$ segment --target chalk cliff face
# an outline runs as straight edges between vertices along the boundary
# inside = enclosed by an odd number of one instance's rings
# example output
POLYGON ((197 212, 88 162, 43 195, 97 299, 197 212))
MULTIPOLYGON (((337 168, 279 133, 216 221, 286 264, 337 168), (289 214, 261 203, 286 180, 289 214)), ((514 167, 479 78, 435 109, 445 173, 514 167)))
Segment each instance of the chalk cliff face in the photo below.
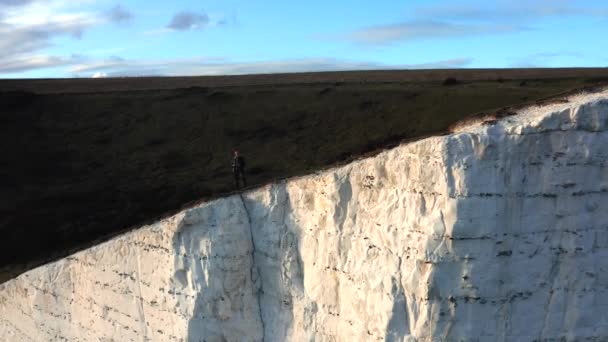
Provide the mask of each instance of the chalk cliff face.
POLYGON ((382 340, 395 341, 556 341, 604 341, 608 339, 608 91, 571 98, 569 102, 531 109, 493 123, 466 127, 454 134, 421 140, 348 165, 206 203, 51 264, 33 270, 0 286, 0 340, 7 341, 364 341, 382 340))

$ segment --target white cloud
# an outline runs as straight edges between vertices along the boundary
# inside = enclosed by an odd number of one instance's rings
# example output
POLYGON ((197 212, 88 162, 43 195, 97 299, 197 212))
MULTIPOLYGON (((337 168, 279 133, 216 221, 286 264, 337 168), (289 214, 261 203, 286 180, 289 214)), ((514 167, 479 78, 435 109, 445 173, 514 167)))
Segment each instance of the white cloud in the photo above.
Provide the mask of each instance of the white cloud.
POLYGON ((401 23, 373 26, 363 28, 342 36, 340 38, 363 44, 375 45, 386 44, 398 41, 405 41, 421 39, 433 39, 457 37, 495 33, 510 32, 522 30, 525 28, 509 25, 483 24, 462 24, 437 21, 410 21, 401 23))
POLYGON ((92 13, 73 10, 73 6, 83 3, 83 1, 46 0, 14 1, 0 0, 0 72, 5 73, 17 72, 40 68, 59 66, 75 62, 74 57, 48 56, 40 52, 53 45, 53 41, 56 37, 69 36, 79 39, 87 28, 100 23, 99 19, 92 13))
POLYGON ((486 4, 480 3, 471 4, 471 1, 452 1, 447 5, 433 5, 414 8, 411 14, 414 19, 393 23, 368 26, 343 34, 330 36, 331 39, 345 40, 366 45, 379 45, 402 41, 407 41, 423 39, 441 39, 459 37, 506 33, 530 30, 534 26, 535 22, 543 18, 563 18, 575 16, 593 18, 608 18, 608 6, 581 6, 579 2, 567 0, 529 0, 525 2, 520 2, 509 0, 495 0, 486 4))
POLYGON ((94 12, 82 11, 82 5, 88 3, 93 2, 88 0, 83 1, 81 0, 68 1, 62 0, 34 0, 26 3, 20 6, 0 7, 0 20, 4 23, 22 26, 29 26, 40 25, 52 21, 65 21, 74 20, 77 18, 82 20, 85 18, 89 21, 96 22, 100 22, 94 12))
POLYGON ((422 69, 455 68, 465 67, 471 63, 472 59, 468 58, 453 59, 419 64, 393 65, 388 65, 380 63, 344 60, 329 58, 317 58, 248 62, 234 62, 220 58, 201 58, 158 60, 127 60, 116 58, 111 60, 84 62, 71 66, 68 70, 76 75, 101 72, 110 77, 121 76, 184 76, 207 75, 229 75, 301 72, 330 71, 361 70, 396 69, 422 69))
POLYGON ((22 6, 30 3, 34 1, 32 0, 0 0, 0 6, 12 7, 15 6, 22 6))
POLYGON ((466 67, 472 63, 474 59, 472 58, 454 58, 456 59, 451 59, 439 61, 425 63, 404 65, 400 68, 409 69, 445 69, 462 68, 466 67))
POLYGON ((108 76, 107 73, 101 72, 96 72, 90 77, 95 78, 106 78, 108 76))
POLYGON ((116 23, 124 23, 128 22, 133 19, 134 15, 134 14, 123 7, 119 5, 116 5, 116 6, 109 10, 106 14, 109 20, 116 23))
POLYGON ((208 14, 203 12, 182 11, 174 14, 169 23, 164 27, 144 31, 143 34, 149 36, 156 36, 163 35, 180 31, 188 31, 199 30, 209 28, 225 26, 229 24, 229 20, 221 13, 212 13, 208 14))
POLYGON ((488 2, 489 5, 481 5, 477 4, 473 7, 470 3, 463 2, 459 3, 451 2, 450 5, 427 6, 416 9, 416 15, 420 17, 431 18, 438 20, 463 20, 490 21, 494 22, 499 21, 519 22, 546 17, 566 17, 577 16, 600 17, 608 16, 608 7, 593 7, 588 5, 580 6, 580 2, 557 0, 550 1, 544 0, 529 0, 525 2, 505 1, 506 0, 498 1, 488 2))
POLYGON ((187 11, 183 11, 175 14, 171 20, 167 27, 169 29, 182 31, 189 30, 199 29, 207 26, 210 20, 208 15, 204 13, 200 13, 187 11))
POLYGON ((39 54, 25 54, 16 56, 2 57, 0 59, 0 74, 5 73, 15 73, 29 70, 54 67, 65 66, 78 62, 79 58, 76 56, 64 57, 43 55, 39 54))
POLYGON ((577 51, 571 51, 564 50, 560 51, 544 52, 532 54, 518 58, 512 59, 511 67, 521 68, 542 67, 551 67, 553 62, 557 59, 562 58, 575 59, 579 59, 585 57, 585 54, 577 51))

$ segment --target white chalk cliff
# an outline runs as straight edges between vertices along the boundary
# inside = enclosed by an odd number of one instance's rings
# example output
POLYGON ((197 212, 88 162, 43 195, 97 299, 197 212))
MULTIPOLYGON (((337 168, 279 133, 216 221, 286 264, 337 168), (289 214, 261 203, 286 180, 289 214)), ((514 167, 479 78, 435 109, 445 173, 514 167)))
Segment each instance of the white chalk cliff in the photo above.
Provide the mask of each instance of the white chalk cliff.
POLYGON ((608 91, 570 97, 568 102, 529 108, 493 123, 469 125, 450 135, 429 138, 398 147, 348 165, 208 202, 29 272, 0 285, 0 341, 492 341, 608 341, 608 91))

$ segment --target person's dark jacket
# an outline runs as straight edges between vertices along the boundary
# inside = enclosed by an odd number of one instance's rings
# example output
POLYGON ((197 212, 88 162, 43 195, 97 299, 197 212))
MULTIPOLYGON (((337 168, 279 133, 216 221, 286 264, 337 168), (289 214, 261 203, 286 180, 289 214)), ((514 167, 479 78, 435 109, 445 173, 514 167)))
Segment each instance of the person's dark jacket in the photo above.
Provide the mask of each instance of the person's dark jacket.
POLYGON ((243 157, 241 156, 235 156, 233 159, 232 164, 232 168, 234 173, 244 172, 245 165, 245 161, 243 157))

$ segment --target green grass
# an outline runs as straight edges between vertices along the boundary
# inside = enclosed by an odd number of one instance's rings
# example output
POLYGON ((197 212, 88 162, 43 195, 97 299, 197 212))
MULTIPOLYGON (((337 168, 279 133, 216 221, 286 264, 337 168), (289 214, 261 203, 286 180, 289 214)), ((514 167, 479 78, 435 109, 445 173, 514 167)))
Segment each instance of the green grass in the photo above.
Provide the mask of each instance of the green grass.
POLYGON ((472 81, 445 87, 441 81, 363 83, 359 82, 210 87, 132 91, 57 93, 7 92, 0 94, 0 106, 6 110, 0 116, 1 153, 0 182, 0 233, 3 237, 0 244, 0 282, 33 266, 65 255, 178 209, 191 201, 219 196, 234 190, 230 162, 232 149, 238 147, 247 160, 250 185, 260 185, 276 179, 305 174, 403 140, 444 133, 450 125, 472 114, 524 102, 530 102, 572 89, 590 84, 587 78, 531 80, 523 86, 521 80, 503 81, 472 81))

